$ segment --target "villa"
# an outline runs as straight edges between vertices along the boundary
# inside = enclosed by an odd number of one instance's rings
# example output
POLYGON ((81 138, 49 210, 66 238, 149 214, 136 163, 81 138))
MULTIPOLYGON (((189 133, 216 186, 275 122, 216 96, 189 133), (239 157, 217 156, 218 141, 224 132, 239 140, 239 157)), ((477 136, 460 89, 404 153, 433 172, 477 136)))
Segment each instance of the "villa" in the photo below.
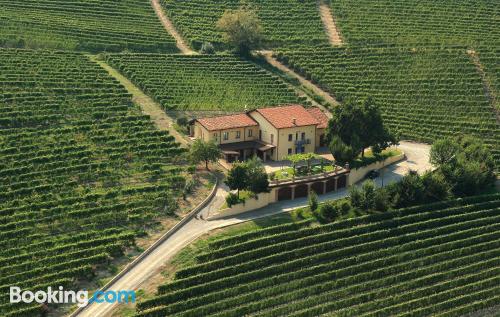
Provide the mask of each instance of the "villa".
POLYGON ((277 161, 281 160, 288 155, 300 153, 313 153, 319 148, 325 146, 325 132, 328 122, 328 118, 318 107, 306 108, 301 105, 284 105, 284 106, 256 109, 240 114, 195 119, 191 123, 190 133, 191 137, 201 139, 205 141, 215 141, 220 147, 226 161, 231 162, 238 160, 243 160, 254 155, 258 156, 264 161, 270 160, 277 161))

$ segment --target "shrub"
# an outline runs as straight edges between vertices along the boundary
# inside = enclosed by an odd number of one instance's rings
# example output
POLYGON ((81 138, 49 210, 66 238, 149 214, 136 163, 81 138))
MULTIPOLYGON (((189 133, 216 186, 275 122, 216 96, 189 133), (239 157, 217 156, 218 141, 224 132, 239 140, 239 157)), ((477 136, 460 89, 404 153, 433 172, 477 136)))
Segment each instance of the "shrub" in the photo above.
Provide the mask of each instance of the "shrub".
POLYGON ((212 43, 210 42, 204 42, 201 47, 200 52, 202 54, 206 54, 210 55, 211 54, 215 54, 215 49, 212 43))
POLYGON ((308 204, 311 211, 316 211, 318 207, 318 198, 317 194, 313 191, 312 190, 309 194, 308 200, 308 204))
POLYGON ((226 198, 226 204, 227 204, 229 208, 233 206, 234 205, 238 204, 242 201, 241 200, 238 196, 238 195, 233 193, 229 193, 229 194, 226 198))

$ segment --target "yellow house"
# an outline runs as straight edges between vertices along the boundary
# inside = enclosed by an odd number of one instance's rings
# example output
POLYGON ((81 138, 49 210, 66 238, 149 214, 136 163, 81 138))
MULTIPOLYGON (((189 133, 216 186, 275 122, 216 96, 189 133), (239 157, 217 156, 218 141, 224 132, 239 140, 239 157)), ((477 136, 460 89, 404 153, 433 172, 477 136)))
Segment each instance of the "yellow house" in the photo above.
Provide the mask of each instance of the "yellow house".
POLYGON ((219 144, 225 158, 229 162, 236 160, 244 160, 253 155, 257 155, 265 161, 269 159, 277 161, 282 159, 291 154, 315 152, 316 148, 324 145, 324 135, 328 120, 325 114, 318 108, 305 108, 300 105, 286 105, 286 106, 256 109, 242 114, 197 119, 192 122, 191 129, 191 136, 208 142, 212 140, 219 144))

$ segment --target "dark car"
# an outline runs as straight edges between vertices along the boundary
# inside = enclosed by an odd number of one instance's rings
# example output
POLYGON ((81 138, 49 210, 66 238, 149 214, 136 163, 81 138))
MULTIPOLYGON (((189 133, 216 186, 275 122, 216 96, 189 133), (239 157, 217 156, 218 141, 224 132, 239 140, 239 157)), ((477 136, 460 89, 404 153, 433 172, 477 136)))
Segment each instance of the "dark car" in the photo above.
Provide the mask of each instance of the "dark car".
POLYGON ((370 179, 372 180, 376 178, 380 175, 379 171, 375 170, 371 170, 373 171, 368 172, 365 176, 366 179, 370 179))

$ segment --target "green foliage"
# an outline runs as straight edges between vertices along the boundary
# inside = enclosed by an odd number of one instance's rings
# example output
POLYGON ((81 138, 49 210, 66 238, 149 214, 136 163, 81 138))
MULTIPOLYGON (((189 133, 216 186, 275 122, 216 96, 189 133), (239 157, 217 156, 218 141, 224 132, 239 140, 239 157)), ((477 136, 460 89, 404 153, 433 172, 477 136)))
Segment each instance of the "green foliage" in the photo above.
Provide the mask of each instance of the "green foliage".
POLYGON ((195 165, 201 162, 205 163, 206 170, 209 170, 209 163, 216 163, 221 156, 221 151, 217 144, 213 141, 206 142, 200 139, 196 139, 191 145, 189 151, 189 156, 191 160, 195 165))
MULTIPOLYGON (((126 90, 105 71, 82 54, 63 52, 0 49, 0 254, 0 289, 8 292, 8 285, 18 285, 35 290, 60 285, 68 289, 79 289, 82 281, 87 284, 93 280, 95 272, 116 256, 122 256, 126 247, 132 246, 136 237, 146 233, 159 216, 172 216, 177 206, 177 198, 185 189, 184 168, 175 163, 183 152, 172 136, 157 129, 132 101, 126 90)), ((18 305, 9 303, 8 296, 0 297, 0 316, 39 316, 43 309, 37 303, 18 305)))
POLYGON ((305 102, 304 98, 299 98, 295 92, 282 81, 254 64, 243 60, 232 55, 193 55, 125 54, 108 54, 106 58, 107 62, 120 71, 160 104, 167 110, 209 110, 240 111, 259 107, 293 103, 301 103, 305 102))
POLYGON ((206 55, 214 54, 216 53, 215 49, 212 43, 208 42, 204 42, 201 47, 200 49, 200 53, 203 54, 208 54, 206 55))
POLYGON ((244 200, 240 199, 239 195, 239 191, 238 194, 230 193, 225 198, 227 206, 230 208, 233 206, 238 204, 244 202, 244 200))
POLYGON ((313 212, 315 212, 318 208, 318 197, 316 193, 317 192, 311 191, 310 192, 308 196, 308 203, 309 209, 313 212))
POLYGON ((249 184, 247 179, 248 175, 248 169, 243 163, 238 163, 233 165, 233 166, 228 172, 225 182, 228 187, 232 190, 237 190, 238 192, 237 196, 239 199, 239 191, 247 188, 249 184))
POLYGON ((269 185, 268 176, 260 159, 256 157, 253 157, 246 162, 234 164, 227 176, 226 183, 231 190, 241 190, 245 189, 251 192, 255 195, 269 191, 269 185))
POLYGON ((364 150, 369 147, 372 147, 372 152, 379 153, 390 145, 398 143, 396 139, 384 126, 380 111, 371 98, 369 98, 361 103, 349 101, 333 109, 332 116, 328 124, 327 139, 330 145, 330 149, 337 162, 343 164, 348 163, 352 163, 356 157, 364 155, 364 150))
POLYGON ((313 47, 319 44, 327 44, 328 40, 319 13, 316 0, 293 1, 285 0, 247 0, 243 1, 237 0, 220 0, 216 1, 204 0, 191 0, 189 3, 183 0, 163 0, 162 3, 169 16, 176 26, 193 47, 198 48, 205 42, 212 42, 217 49, 223 49, 227 47, 223 38, 223 33, 217 29, 216 23, 227 10, 237 10, 243 6, 255 11, 262 25, 263 43, 264 47, 290 47, 298 45, 308 45, 313 47))
POLYGON ((158 296, 138 303, 138 316, 180 315, 189 314, 199 316, 246 315, 293 316, 297 314, 311 316, 349 312, 353 317, 368 314, 397 315, 401 314, 414 315, 422 314, 435 316, 443 314, 458 316, 495 304, 498 297, 499 214, 500 198, 499 194, 449 201, 375 214, 314 226, 290 224, 242 234, 210 245, 209 250, 197 257, 197 264, 177 271, 175 280, 160 287, 158 296))
POLYGON ((373 181, 365 181, 361 187, 355 186, 351 186, 349 189, 349 194, 350 202, 351 206, 360 210, 367 211, 375 210, 377 205, 382 204, 384 202, 376 201, 376 196, 377 196, 377 201, 381 197, 376 195, 376 191, 375 185, 373 181))
MULTIPOLYGON (((474 136, 481 139, 491 149, 497 168, 500 164, 500 129, 490 103, 485 93, 483 81, 465 47, 441 48, 437 46, 428 47, 417 45, 410 47, 401 47, 378 45, 363 47, 352 45, 340 48, 324 47, 304 48, 300 50, 285 50, 277 54, 278 58, 306 77, 311 79, 342 102, 349 100, 361 100, 372 96, 380 109, 385 126, 391 131, 399 134, 401 138, 429 142, 446 137, 453 137, 460 133, 474 136)), ((485 55, 485 60, 489 61, 488 76, 492 79, 497 72, 494 65, 495 53, 485 55)))
POLYGON ((381 43, 405 45, 409 46, 422 45, 473 46, 479 43, 491 43, 493 47, 498 43, 500 33, 497 28, 498 22, 494 15, 499 13, 497 3, 487 0, 471 1, 442 1, 438 4, 432 0, 415 1, 395 0, 383 0, 375 2, 368 0, 362 0, 355 3, 348 0, 331 1, 331 6, 343 36, 348 43, 366 44, 381 43), (454 24, 449 24, 444 21, 454 20, 454 24))
POLYGON ((236 10, 226 10, 222 16, 217 22, 217 29, 222 32, 224 42, 230 45, 238 54, 249 55, 250 50, 259 48, 263 39, 262 31, 263 31, 259 18, 253 10, 242 7, 236 10))
POLYGON ((430 151, 430 163, 437 167, 446 164, 451 163, 455 159, 457 154, 459 153, 461 149, 459 144, 454 140, 450 138, 446 138, 435 141, 433 144, 430 151))
POLYGON ((0 46, 37 49, 41 48, 98 52, 102 51, 113 52, 120 52, 125 50, 139 52, 177 52, 176 41, 163 28, 154 11, 148 2, 132 0, 112 1, 103 0, 87 1, 37 0, 24 3, 0 0, 0 20, 4 21, 0 30, 0 46))
POLYGON ((450 184, 451 190, 456 196, 472 195, 480 193, 493 185, 495 178, 494 172, 495 168, 494 160, 489 149, 485 146, 477 139, 470 137, 459 137, 454 140, 442 141, 438 141, 432 146, 431 153, 431 162, 434 162, 438 168, 438 173, 450 184), (448 158, 439 160, 434 157, 438 156, 443 157, 449 156, 448 158), (448 149, 452 146, 452 150, 448 149), (448 154, 440 154, 444 152, 448 154), (452 156, 449 155, 452 151, 452 156))

